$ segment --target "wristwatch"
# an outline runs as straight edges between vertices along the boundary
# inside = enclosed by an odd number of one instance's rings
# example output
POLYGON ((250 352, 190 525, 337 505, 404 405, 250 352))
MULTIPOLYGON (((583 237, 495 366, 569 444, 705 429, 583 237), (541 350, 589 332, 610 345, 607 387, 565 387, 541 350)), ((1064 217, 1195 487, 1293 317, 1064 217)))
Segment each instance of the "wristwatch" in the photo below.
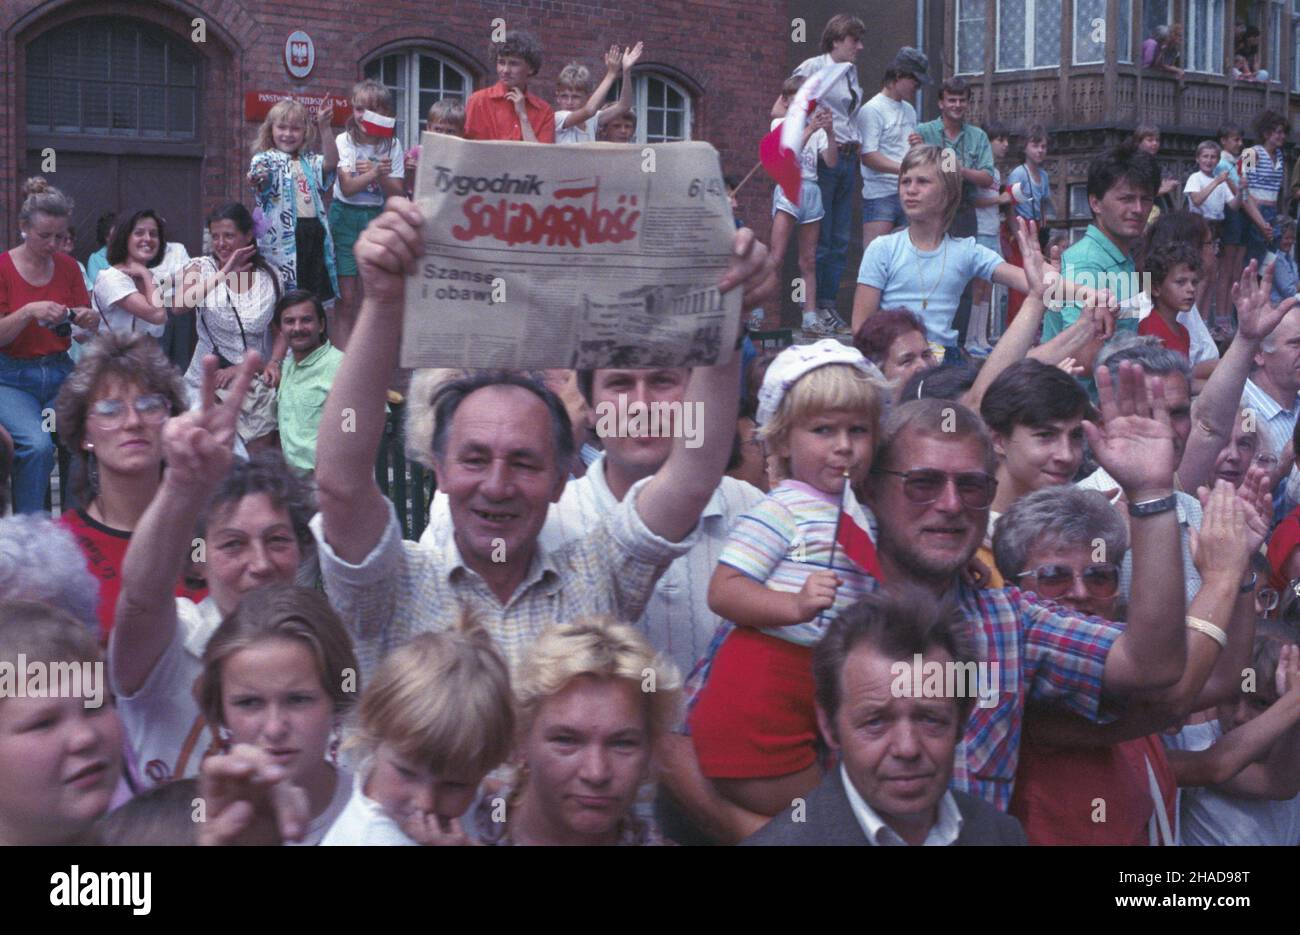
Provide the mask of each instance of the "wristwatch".
POLYGON ((1248 579, 1243 580, 1239 588, 1239 593, 1246 593, 1251 592, 1255 589, 1258 579, 1258 573, 1252 570, 1248 579))
POLYGON ((1138 502, 1129 502, 1128 509, 1130 516, 1141 518, 1160 514, 1176 508, 1176 495, 1172 493, 1164 497, 1138 502))

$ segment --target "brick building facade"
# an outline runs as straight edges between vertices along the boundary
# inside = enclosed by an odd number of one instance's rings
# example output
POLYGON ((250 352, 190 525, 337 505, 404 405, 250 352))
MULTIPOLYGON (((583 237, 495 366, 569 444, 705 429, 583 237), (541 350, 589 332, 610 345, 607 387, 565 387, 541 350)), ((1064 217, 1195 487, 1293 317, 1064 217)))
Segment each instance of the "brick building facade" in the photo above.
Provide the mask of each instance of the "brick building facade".
MULTIPOLYGON (((257 91, 345 95, 363 74, 374 74, 405 92, 401 117, 408 124, 440 89, 470 91, 494 82, 488 43, 494 17, 539 35, 546 54, 533 90, 550 100, 559 70, 574 57, 598 72, 601 51, 613 42, 645 41, 646 51, 634 74, 640 138, 708 140, 719 149, 725 173, 745 174, 752 165, 774 93, 788 71, 789 20, 785 0, 658 0, 533 0, 505 3, 393 0, 362 5, 352 0, 7 0, 0 7, 0 129, 7 143, 0 151, 0 248, 16 242, 20 185, 54 154, 55 171, 42 173, 76 199, 77 255, 84 257, 93 244, 93 220, 103 211, 154 206, 166 216, 174 238, 198 250, 204 214, 227 199, 249 200, 244 178, 258 121, 245 119, 245 95, 257 91), (303 81, 292 78, 285 63, 285 41, 294 30, 304 30, 314 42, 315 68, 303 81)), ((741 214, 762 232, 766 231, 771 186, 764 180, 743 193, 741 214)))

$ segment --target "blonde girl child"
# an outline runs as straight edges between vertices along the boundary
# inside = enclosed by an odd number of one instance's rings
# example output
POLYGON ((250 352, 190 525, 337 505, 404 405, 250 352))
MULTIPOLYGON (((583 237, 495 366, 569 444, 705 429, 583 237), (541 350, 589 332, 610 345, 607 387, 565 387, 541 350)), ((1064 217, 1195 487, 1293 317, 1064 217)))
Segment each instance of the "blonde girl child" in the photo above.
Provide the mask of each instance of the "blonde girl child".
MULTIPOLYGON (((816 257, 819 232, 824 212, 820 189, 817 183, 819 160, 831 169, 838 163, 838 148, 829 144, 833 130, 831 111, 820 106, 807 120, 798 157, 801 170, 800 204, 796 205, 786 198, 780 186, 775 186, 773 192, 771 241, 772 255, 778 265, 782 264, 792 235, 797 231, 797 247, 798 265, 805 289, 802 324, 803 330, 815 333, 832 334, 835 329, 829 319, 819 321, 816 288, 816 257)), ((783 122, 791 103, 805 79, 801 74, 786 79, 773 110, 772 130, 783 122)))
POLYGON ((394 118, 395 108, 391 92, 380 81, 365 79, 354 86, 352 94, 352 113, 336 140, 339 171, 333 189, 333 199, 329 212, 330 227, 334 238, 334 260, 338 275, 339 301, 335 308, 335 320, 329 324, 331 339, 339 349, 345 350, 361 299, 354 248, 357 239, 371 220, 378 216, 387 197, 404 195, 405 160, 402 145, 395 135, 376 135, 365 128, 378 129, 375 123, 367 120, 367 112, 387 118, 394 118))
POLYGON ((332 108, 324 107, 313 126, 302 103, 285 99, 273 105, 259 131, 248 175, 260 216, 258 246, 267 259, 282 271, 285 289, 304 288, 327 300, 338 295, 333 243, 321 195, 328 186, 340 159, 330 132, 332 108), (313 151, 318 141, 322 152, 313 151))
POLYGON ((912 147, 900 165, 899 183, 900 199, 909 223, 906 228, 874 239, 862 257, 852 319, 854 331, 880 308, 906 308, 917 314, 926 325, 928 338, 937 353, 942 348, 946 363, 960 362, 962 356, 957 347, 957 332, 953 324, 960 297, 968 282, 977 277, 1024 293, 1029 289, 1024 270, 1004 261, 1000 255, 971 238, 955 238, 946 234, 959 205, 962 192, 961 174, 944 170, 944 151, 931 145, 912 147))
POLYGON ((872 590, 880 572, 871 545, 864 568, 835 544, 842 501, 849 519, 874 539, 874 521, 845 485, 862 479, 870 467, 885 392, 860 352, 828 339, 782 351, 767 370, 760 392, 757 423, 782 480, 732 527, 709 587, 709 608, 735 625, 719 647, 689 721, 702 773, 714 781, 722 796, 751 811, 772 816, 818 784, 822 768, 817 763, 812 651, 832 617, 872 590))
POLYGON ((357 728, 345 745, 362 756, 346 808, 321 843, 327 845, 468 844, 459 819, 472 805, 482 778, 505 761, 512 747, 515 724, 508 668, 487 633, 479 627, 467 626, 441 632, 420 634, 385 656, 360 701, 357 728))

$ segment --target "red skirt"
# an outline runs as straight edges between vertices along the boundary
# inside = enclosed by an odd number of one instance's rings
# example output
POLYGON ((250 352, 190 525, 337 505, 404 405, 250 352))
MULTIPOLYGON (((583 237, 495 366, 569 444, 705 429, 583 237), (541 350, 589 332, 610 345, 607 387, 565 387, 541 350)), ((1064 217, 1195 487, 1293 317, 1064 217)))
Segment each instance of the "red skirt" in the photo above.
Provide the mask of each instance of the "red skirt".
POLYGON ((712 779, 769 778, 805 770, 816 762, 817 725, 811 647, 801 646, 751 628, 738 626, 730 633, 716 654, 708 679, 690 716, 689 724, 702 773, 712 779))

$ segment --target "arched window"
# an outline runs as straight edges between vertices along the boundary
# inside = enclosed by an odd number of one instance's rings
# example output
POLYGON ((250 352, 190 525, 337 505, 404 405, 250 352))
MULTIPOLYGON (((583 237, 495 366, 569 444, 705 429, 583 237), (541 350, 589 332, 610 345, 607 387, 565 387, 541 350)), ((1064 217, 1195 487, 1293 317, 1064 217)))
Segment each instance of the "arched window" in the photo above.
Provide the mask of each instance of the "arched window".
POLYGON ((637 142, 655 143, 687 140, 691 139, 691 98, 684 88, 666 77, 655 73, 634 74, 634 107, 637 114, 637 142))
POLYGON ((198 57, 179 40, 148 24, 118 19, 90 18, 56 29, 37 38, 26 47, 26 117, 29 132, 148 137, 173 140, 192 140, 197 136, 198 57))
MULTIPOLYGON (((635 142, 652 143, 682 141, 691 139, 692 103, 690 93, 671 78, 656 72, 638 70, 633 73, 632 107, 637 119, 635 142)), ((617 101, 621 93, 622 77, 616 79, 606 98, 607 105, 617 101)))
POLYGON ((392 91, 396 109, 396 133, 405 148, 417 144, 430 106, 441 97, 456 97, 464 103, 473 89, 473 81, 468 73, 448 59, 429 50, 411 49, 385 55, 369 62, 364 69, 365 76, 379 80, 392 91))

